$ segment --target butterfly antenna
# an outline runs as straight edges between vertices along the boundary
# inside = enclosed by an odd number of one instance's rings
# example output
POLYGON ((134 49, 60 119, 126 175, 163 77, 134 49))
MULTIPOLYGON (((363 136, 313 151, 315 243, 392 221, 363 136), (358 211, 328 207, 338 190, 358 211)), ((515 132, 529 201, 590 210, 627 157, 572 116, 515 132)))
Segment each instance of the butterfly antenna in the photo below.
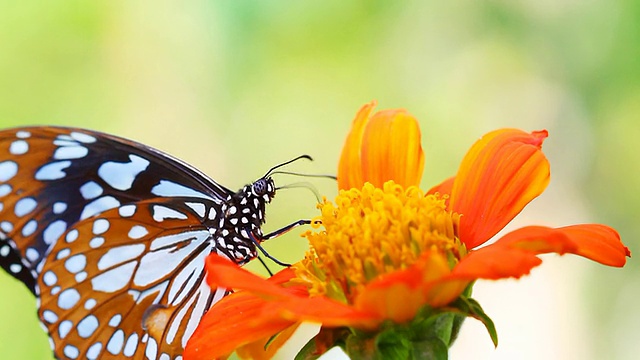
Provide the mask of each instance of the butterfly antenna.
POLYGON ((285 171, 275 171, 270 173, 272 174, 270 175, 281 174, 297 176, 306 177, 321 178, 325 178, 333 180, 337 180, 337 177, 333 175, 323 174, 308 174, 300 173, 285 171))
POLYGON ((277 165, 271 168, 263 177, 264 178, 265 178, 272 174, 274 170, 275 170, 289 164, 299 160, 302 159, 313 161, 313 159, 311 156, 304 154, 306 155, 301 155, 295 158, 285 162, 277 165))
POLYGON ((276 188, 276 190, 284 189, 299 188, 305 188, 310 190, 315 196, 319 204, 321 201, 321 197, 319 192, 317 188, 312 184, 308 182, 296 182, 298 183, 294 183, 281 186, 276 188))

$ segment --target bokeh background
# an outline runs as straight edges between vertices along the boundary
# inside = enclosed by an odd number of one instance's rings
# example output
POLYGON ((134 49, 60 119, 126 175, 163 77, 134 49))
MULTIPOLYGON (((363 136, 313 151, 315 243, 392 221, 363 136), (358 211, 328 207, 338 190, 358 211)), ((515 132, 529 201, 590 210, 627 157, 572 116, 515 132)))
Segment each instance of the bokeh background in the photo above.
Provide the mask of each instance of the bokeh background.
MULTIPOLYGON (((537 224, 556 226, 582 222, 604 222, 617 228, 633 253, 639 254, 640 179, 640 3, 631 0, 551 1, 359 1, 271 2, 249 1, 118 1, 14 2, 1 0, 0 5, 0 127, 46 124, 80 126, 117 134, 160 148, 198 167, 223 184, 234 189, 262 175, 271 166, 305 152, 316 157, 315 163, 296 163, 290 169, 308 173, 335 173, 339 152, 353 116, 361 104, 377 98, 380 108, 406 108, 421 121, 426 159, 423 189, 453 174, 469 145, 487 131, 500 127, 549 130, 551 135, 543 147, 552 165, 552 181, 547 191, 530 205, 512 225, 537 224)), ((474 294, 496 323, 501 344, 495 350, 481 324, 469 319, 450 353, 452 359, 636 359, 640 353, 640 278, 635 257, 622 269, 608 268, 577 257, 549 255, 531 275, 517 281, 478 282, 474 294)), ((51 359, 47 337, 36 320, 35 300, 21 284, 4 273, 0 274, 0 357, 7 359, 51 359)), ((314 193, 304 189, 281 190, 268 210, 268 231, 298 219, 316 215, 314 193)), ((286 262, 300 258, 306 245, 296 232, 265 245, 274 255, 286 262)), ((323 195, 335 196, 335 184, 328 180, 310 179, 323 195)), ((279 177, 280 185, 301 180, 288 177, 279 177)))

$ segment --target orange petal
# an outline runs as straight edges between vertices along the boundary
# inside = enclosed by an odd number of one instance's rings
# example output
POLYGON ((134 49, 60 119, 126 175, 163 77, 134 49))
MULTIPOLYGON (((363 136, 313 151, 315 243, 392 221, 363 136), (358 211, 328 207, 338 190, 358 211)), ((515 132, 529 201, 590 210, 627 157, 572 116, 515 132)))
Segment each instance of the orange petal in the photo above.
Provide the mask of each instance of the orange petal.
POLYGON ((453 278, 472 280, 479 279, 490 279, 494 280, 512 277, 518 278, 529 273, 532 268, 538 265, 542 262, 534 253, 517 248, 501 247, 491 245, 472 252, 461 260, 453 269, 453 278))
POLYGON ((363 179, 371 183, 380 189, 386 181, 393 180, 404 187, 419 186, 424 166, 424 155, 421 145, 421 135, 418 121, 404 110, 386 110, 378 112, 372 116, 367 125, 363 135, 361 156, 362 162, 363 179))
POLYGON ((621 267, 626 263, 626 256, 630 255, 627 248, 622 244, 616 231, 609 227, 597 224, 587 224, 556 228, 537 226, 532 226, 521 228, 507 234, 493 244, 472 252, 461 260, 459 264, 454 268, 453 273, 456 278, 474 279, 478 278, 489 279, 497 279, 509 277, 518 277, 528 274, 533 267, 538 265, 542 262, 536 255, 553 252, 560 254, 571 253, 583 256, 606 265, 621 267))
POLYGON ((204 316, 188 343, 183 354, 185 360, 208 359, 215 359, 227 356, 239 347, 271 336, 291 326, 293 322, 283 319, 275 314, 270 314, 268 302, 247 292, 238 292, 225 297, 213 306, 204 316))
POLYGON ((497 245, 515 247, 532 251, 538 254, 551 252, 576 254, 609 266, 622 267, 626 262, 626 257, 631 255, 628 249, 621 241, 619 234, 613 229, 607 226, 599 224, 583 224, 557 228, 552 228, 536 226, 532 226, 519 229, 507 234, 495 243, 497 245))
POLYGON ((460 239, 471 249, 485 242, 498 232, 509 222, 532 200, 544 191, 549 181, 549 164, 541 149, 542 142, 548 135, 546 131, 534 132, 530 134, 517 129, 500 129, 487 134, 473 145, 461 163, 453 185, 450 202, 452 210, 461 214, 460 227, 460 239))
POLYGON ((362 174, 361 159, 361 155, 362 139, 366 125, 371 113, 377 104, 375 100, 361 107, 352 123, 351 129, 345 141, 342 151, 338 168, 338 185, 339 189, 350 189, 354 187, 361 188, 365 181, 362 174))

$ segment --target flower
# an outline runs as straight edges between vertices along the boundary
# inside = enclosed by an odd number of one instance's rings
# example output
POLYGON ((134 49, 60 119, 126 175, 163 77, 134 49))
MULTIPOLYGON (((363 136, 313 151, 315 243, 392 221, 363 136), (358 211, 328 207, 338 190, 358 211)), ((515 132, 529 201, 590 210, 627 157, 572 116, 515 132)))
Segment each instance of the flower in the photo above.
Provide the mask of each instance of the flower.
POLYGON ((319 206, 322 214, 312 222, 315 228, 324 227, 322 231, 306 231, 311 247, 303 260, 265 280, 214 254, 206 260, 210 285, 240 290, 223 299, 208 312, 187 346, 185 360, 202 355, 212 358, 224 356, 239 348, 239 355, 255 358, 268 358, 302 321, 322 324, 321 331, 303 351, 319 354, 336 344, 343 346, 350 355, 363 356, 375 353, 396 356, 429 352, 444 353, 454 340, 462 318, 470 316, 483 321, 496 345, 497 339, 493 325, 477 302, 470 297, 472 285, 478 279, 520 278, 542 262, 538 255, 552 252, 560 254, 573 253, 610 266, 622 267, 630 254, 615 229, 599 224, 585 224, 562 227, 527 226, 508 233, 489 245, 480 247, 500 231, 532 200, 542 193, 549 182, 550 166, 540 147, 548 134, 545 130, 529 133, 515 129, 501 129, 488 133, 473 145, 464 158, 456 175, 424 193, 419 187, 424 161, 417 121, 404 110, 385 110, 371 115, 376 104, 372 101, 358 112, 344 146, 338 169, 339 194, 334 203, 324 200, 319 206))

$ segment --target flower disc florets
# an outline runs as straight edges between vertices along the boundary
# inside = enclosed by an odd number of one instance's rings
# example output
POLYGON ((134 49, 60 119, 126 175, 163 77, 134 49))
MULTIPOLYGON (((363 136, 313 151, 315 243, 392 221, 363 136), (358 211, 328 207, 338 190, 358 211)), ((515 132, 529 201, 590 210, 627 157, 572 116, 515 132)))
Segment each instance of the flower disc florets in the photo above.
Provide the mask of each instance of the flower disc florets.
POLYGON ((326 200, 318 206, 323 214, 314 220, 315 227, 324 227, 325 231, 308 231, 304 235, 309 240, 311 247, 303 262, 296 266, 297 282, 306 283, 313 295, 324 295, 347 302, 353 299, 367 283, 382 275, 405 269, 415 263, 422 253, 428 250, 440 252, 447 255, 451 268, 467 252, 457 235, 458 231, 459 215, 446 210, 445 199, 436 194, 425 195, 419 188, 413 186, 406 189, 390 180, 380 189, 367 182, 362 189, 341 190, 334 204, 326 200))

